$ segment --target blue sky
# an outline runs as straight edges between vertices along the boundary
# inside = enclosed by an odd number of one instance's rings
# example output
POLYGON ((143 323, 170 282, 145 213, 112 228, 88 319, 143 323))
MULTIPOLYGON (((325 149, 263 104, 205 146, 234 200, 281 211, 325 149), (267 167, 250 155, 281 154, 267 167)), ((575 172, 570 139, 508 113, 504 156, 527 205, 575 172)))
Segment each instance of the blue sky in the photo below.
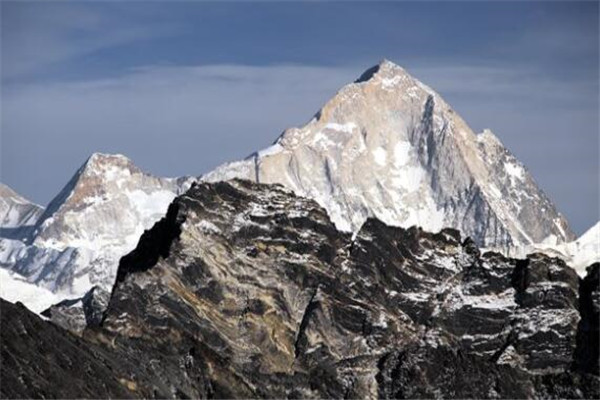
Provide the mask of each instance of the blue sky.
POLYGON ((579 234, 598 220, 598 2, 380 2, 329 3, 267 2, 252 3, 174 2, 1 2, 1 102, 0 180, 31 199, 44 205, 56 194, 83 161, 94 151, 124 153, 149 172, 163 176, 198 175, 225 161, 241 158, 273 141, 286 128, 304 123, 342 86, 384 57, 396 62, 444 96, 477 132, 489 127, 527 167, 579 234))

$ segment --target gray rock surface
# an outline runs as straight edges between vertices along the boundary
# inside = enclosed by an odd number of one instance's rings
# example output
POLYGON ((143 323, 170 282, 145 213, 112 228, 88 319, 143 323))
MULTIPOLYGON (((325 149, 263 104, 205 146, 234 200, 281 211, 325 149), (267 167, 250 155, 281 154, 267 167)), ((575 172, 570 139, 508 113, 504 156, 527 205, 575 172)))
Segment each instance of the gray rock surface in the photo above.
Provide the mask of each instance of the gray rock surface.
POLYGON ((110 298, 110 293, 98 286, 94 286, 90 291, 80 298, 68 300, 64 300, 43 311, 41 315, 47 318, 53 323, 65 329, 77 334, 81 334, 86 327, 94 327, 100 325, 110 298))
MULTIPOLYGON (((120 357, 107 346, 84 340, 51 323, 44 321, 21 304, 12 304, 0 298, 0 321, 2 325, 2 334, 0 338, 0 353, 2 362, 0 364, 0 398, 7 399, 30 398, 60 398, 65 399, 88 398, 119 398, 150 397, 152 393, 145 393, 124 378, 137 368, 136 364, 123 357, 120 357)), ((138 375, 137 380, 142 381, 143 377, 138 375)))
POLYGON ((598 322, 598 264, 593 265, 581 286, 575 272, 558 259, 539 254, 519 261, 494 253, 481 254, 474 242, 450 228, 431 234, 418 228, 402 229, 369 218, 355 236, 337 230, 322 207, 312 200, 298 197, 284 187, 236 181, 197 185, 171 203, 167 215, 143 234, 135 250, 121 259, 115 286, 101 326, 84 329, 83 340, 90 345, 65 348, 74 336, 56 337, 57 327, 38 321, 35 330, 15 328, 20 321, 34 318, 21 308, 1 321, 12 326, 1 338, 3 355, 10 354, 10 363, 2 363, 2 393, 15 397, 29 397, 32 386, 46 397, 70 395, 77 397, 122 397, 122 389, 130 396, 164 398, 444 398, 598 398, 597 342, 598 322), (91 354, 111 371, 104 385, 95 380, 66 392, 76 364, 87 362, 91 354), (27 344, 43 334, 50 344, 35 352, 27 344), (33 368, 42 357, 44 368, 33 368))

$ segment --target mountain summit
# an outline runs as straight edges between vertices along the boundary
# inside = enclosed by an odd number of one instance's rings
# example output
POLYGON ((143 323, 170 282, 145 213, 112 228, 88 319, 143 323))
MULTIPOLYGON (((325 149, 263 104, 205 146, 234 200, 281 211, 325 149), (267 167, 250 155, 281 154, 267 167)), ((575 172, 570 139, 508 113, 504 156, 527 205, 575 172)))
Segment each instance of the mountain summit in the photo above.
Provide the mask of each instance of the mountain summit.
POLYGON ((241 178, 264 183, 279 183, 291 189, 297 194, 315 199, 328 213, 339 229, 356 232, 368 217, 375 217, 389 225, 405 227, 416 225, 428 231, 438 231, 445 227, 452 227, 471 237, 481 246, 499 248, 543 242, 553 244, 574 240, 574 236, 564 218, 537 185, 527 170, 501 143, 490 130, 476 135, 462 118, 435 92, 392 62, 384 60, 361 75, 355 82, 345 86, 303 127, 287 129, 269 148, 253 154, 244 160, 223 165, 202 177, 207 181, 213 181, 241 178))
POLYGON ((187 190, 191 183, 190 178, 159 178, 144 172, 125 156, 95 153, 82 165, 61 191, 50 203, 31 230, 28 239, 23 241, 0 237, 0 265, 22 275, 29 281, 57 293, 60 298, 82 296, 96 284, 109 292, 112 287, 120 257, 133 249, 144 230, 149 228, 166 213, 169 203, 179 194, 187 190))
MULTIPOLYGON (((33 225, 44 211, 42 207, 29 201, 15 192, 9 187, 0 182, 0 229, 5 231, 12 230, 16 230, 33 225)), ((17 232, 9 232, 12 234, 17 232)))

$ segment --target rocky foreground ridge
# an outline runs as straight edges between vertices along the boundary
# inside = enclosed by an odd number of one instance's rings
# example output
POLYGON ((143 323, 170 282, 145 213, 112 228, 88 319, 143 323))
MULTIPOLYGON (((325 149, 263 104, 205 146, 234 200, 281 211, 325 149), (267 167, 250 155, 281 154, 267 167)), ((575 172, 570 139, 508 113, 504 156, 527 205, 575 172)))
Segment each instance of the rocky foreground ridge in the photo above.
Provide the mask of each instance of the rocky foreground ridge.
POLYGON ((518 261, 495 253, 481 254, 474 242, 450 228, 434 234, 415 228, 392 227, 370 218, 355 235, 338 231, 325 212, 315 201, 299 197, 281 186, 235 181, 199 184, 174 200, 164 218, 143 234, 136 248, 121 260, 108 308, 100 322, 85 329, 79 337, 37 317, 22 306, 2 302, 1 375, 1 397, 46 397, 257 398, 412 398, 423 397, 500 398, 599 398, 598 364, 599 264, 592 264, 583 280, 559 259, 539 254, 518 261))

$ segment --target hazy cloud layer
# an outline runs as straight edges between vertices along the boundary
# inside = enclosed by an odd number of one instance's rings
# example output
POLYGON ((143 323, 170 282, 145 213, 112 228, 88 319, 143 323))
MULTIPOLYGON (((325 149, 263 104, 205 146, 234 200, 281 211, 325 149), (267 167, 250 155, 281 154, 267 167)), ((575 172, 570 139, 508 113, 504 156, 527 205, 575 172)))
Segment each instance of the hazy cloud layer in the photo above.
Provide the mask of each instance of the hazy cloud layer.
POLYGON ((1 26, 2 56, 1 60, 3 80, 51 69, 62 62, 139 41, 172 35, 180 29, 163 21, 157 21, 151 25, 124 12, 117 3, 104 5, 91 3, 57 2, 53 3, 32 1, 22 2, 2 1, 2 22, 1 26))

